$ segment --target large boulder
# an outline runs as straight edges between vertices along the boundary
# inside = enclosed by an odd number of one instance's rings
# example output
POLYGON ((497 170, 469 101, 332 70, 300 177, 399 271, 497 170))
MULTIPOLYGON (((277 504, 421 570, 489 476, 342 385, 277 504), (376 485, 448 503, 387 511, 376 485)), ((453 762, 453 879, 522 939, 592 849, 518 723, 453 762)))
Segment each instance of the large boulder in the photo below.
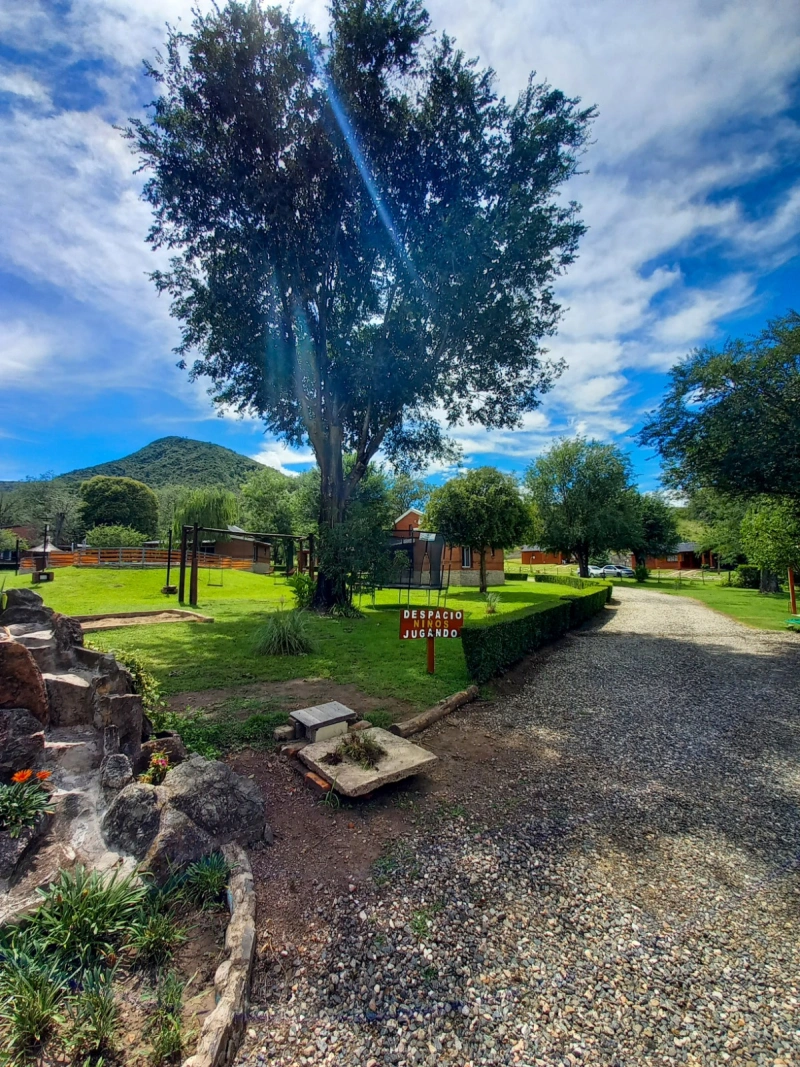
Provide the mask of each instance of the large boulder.
POLYGON ((126 754, 136 763, 139 757, 143 727, 143 707, 141 697, 133 693, 102 695, 98 691, 95 695, 93 709, 93 721, 96 728, 101 731, 110 726, 117 727, 120 750, 126 754))
POLYGON ((244 846, 252 846, 264 840, 266 828, 265 807, 261 793, 253 781, 237 774, 222 762, 207 760, 199 756, 194 756, 170 771, 162 785, 168 804, 182 812, 220 844, 235 841, 244 846))
POLYGON ((46 672, 43 676, 46 685, 52 726, 61 727, 92 724, 94 719, 94 690, 93 679, 86 673, 73 672, 59 673, 46 672))
POLYGON ((171 875, 182 870, 190 864, 215 851, 217 847, 216 841, 187 816, 174 808, 168 806, 163 809, 158 832, 141 864, 141 869, 150 873, 159 884, 163 884, 171 875))
POLYGON ((43 607, 43 599, 39 593, 31 588, 11 588, 5 592, 5 604, 6 608, 17 607, 23 607, 36 608, 43 607))
POLYGON ((0 782, 8 782, 15 772, 36 766, 44 748, 44 735, 41 723, 26 708, 7 708, 0 710, 0 782))
POLYGON ((35 624, 44 627, 50 625, 54 612, 43 605, 22 605, 7 607, 0 615, 0 626, 19 625, 24 624, 28 625, 35 624))
POLYGON ((26 708, 44 726, 48 725, 50 716, 47 694, 41 673, 30 651, 17 641, 11 639, 6 632, 0 630, 0 708, 26 708))
POLYGON ((101 786, 110 792, 119 791, 133 782, 133 769, 130 759, 122 753, 117 753, 106 756, 101 767, 101 786))
POLYGON ((158 787, 140 783, 132 783, 119 792, 104 815, 101 826, 106 841, 110 848, 142 859, 147 853, 158 832, 163 804, 163 793, 158 787))
POLYGON ((83 631, 80 623, 72 617, 55 612, 51 620, 51 624, 55 640, 57 652, 62 661, 68 664, 73 661, 73 651, 75 647, 82 647, 84 639, 83 631))

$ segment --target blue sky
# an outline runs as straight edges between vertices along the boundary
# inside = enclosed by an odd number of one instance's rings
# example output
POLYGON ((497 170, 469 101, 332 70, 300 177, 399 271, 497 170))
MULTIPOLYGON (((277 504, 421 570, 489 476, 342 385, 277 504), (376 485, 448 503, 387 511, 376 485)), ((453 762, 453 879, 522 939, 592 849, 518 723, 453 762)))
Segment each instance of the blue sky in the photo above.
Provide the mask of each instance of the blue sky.
MULTIPOLYGON (((549 351, 568 362, 567 371, 519 431, 490 433, 466 426, 457 431, 468 464, 493 463, 518 472, 559 434, 585 433, 629 448, 643 489, 657 486, 658 464, 634 445, 632 435, 663 392, 668 368, 695 346, 757 331, 768 318, 800 305, 797 295, 800 222, 800 8, 794 0, 757 5, 719 0, 672 0, 667 4, 632 4, 623 0, 435 0, 428 5, 436 29, 446 29, 464 49, 497 69, 500 89, 513 97, 532 69, 564 91, 600 108, 592 146, 566 194, 580 201, 588 227, 577 262, 557 286, 567 312, 549 351)), ((5 0, 0 9, 0 326, 0 479, 62 471, 119 457, 163 435, 176 434, 223 444, 288 470, 302 470, 311 457, 264 436, 258 422, 217 417, 201 383, 192 383, 175 366, 176 327, 145 274, 159 262, 143 241, 150 221, 132 158, 114 125, 137 113, 154 92, 140 65, 163 43, 165 21, 189 23, 191 0, 5 0)), ((324 4, 297 0, 293 9, 324 25, 324 4)))

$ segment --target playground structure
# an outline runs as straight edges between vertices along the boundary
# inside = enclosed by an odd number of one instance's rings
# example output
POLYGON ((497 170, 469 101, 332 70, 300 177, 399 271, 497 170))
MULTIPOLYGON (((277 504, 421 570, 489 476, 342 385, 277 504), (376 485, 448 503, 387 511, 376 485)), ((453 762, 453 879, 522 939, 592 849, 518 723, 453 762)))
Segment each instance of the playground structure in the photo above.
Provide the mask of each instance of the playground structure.
POLYGON ((189 570, 189 606, 198 606, 198 578, 200 567, 212 567, 216 552, 202 552, 201 535, 210 534, 226 540, 252 544, 252 559, 225 557, 235 569, 243 569, 270 574, 274 568, 271 550, 273 546, 281 545, 283 552, 283 566, 287 577, 297 573, 307 573, 313 581, 315 574, 315 540, 313 534, 301 536, 288 534, 251 532, 237 530, 233 536, 231 531, 195 525, 182 526, 179 556, 179 571, 178 598, 180 603, 185 603, 187 565, 189 570))

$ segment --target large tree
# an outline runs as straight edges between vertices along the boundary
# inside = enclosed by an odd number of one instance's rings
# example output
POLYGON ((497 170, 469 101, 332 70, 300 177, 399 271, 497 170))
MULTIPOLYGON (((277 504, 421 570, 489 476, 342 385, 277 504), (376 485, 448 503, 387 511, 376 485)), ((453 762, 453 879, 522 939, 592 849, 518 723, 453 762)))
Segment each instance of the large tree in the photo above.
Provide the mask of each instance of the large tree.
POLYGON ((487 592, 486 554, 492 549, 507 549, 520 544, 528 532, 530 525, 530 511, 521 498, 518 484, 514 478, 491 467, 483 467, 469 471, 449 480, 431 493, 425 509, 425 524, 428 529, 442 535, 448 544, 469 547, 479 554, 480 566, 480 592, 487 592))
POLYGON ((83 520, 88 528, 104 525, 124 526, 131 527, 149 537, 156 533, 158 520, 158 500, 154 492, 144 483, 130 478, 98 475, 80 484, 79 491, 83 504, 82 508, 83 520))
POLYGON ((664 462, 666 481, 681 490, 713 489, 729 497, 746 499, 762 495, 800 499, 800 315, 794 312, 769 324, 762 334, 752 339, 728 341, 719 351, 709 347, 696 351, 671 370, 671 385, 662 402, 640 434, 640 442, 656 448, 664 462))
POLYGON ((637 564, 644 565, 647 558, 658 558, 674 552, 680 539, 675 509, 658 493, 640 494, 634 505, 637 515, 638 522, 633 528, 629 546, 634 554, 637 564))
POLYGON ((778 579, 789 570, 800 571, 800 510, 796 500, 764 497, 751 503, 746 512, 741 523, 741 542, 749 562, 761 569, 760 586, 761 592, 774 592, 778 590, 778 579))
POLYGON ((587 577, 590 558, 614 550, 630 549, 640 534, 640 519, 637 495, 631 484, 631 471, 628 459, 617 447, 579 438, 559 441, 529 466, 524 481, 534 510, 534 528, 536 540, 545 550, 572 554, 578 560, 580 576, 587 577))
MULTIPOLYGON (((543 360, 541 341, 555 330, 561 312, 551 293, 553 280, 573 259, 582 232, 577 205, 558 194, 576 168, 594 111, 545 84, 530 80, 513 105, 496 96, 493 72, 466 58, 446 35, 434 38, 419 0, 332 0, 326 42, 288 11, 235 1, 195 18, 190 32, 169 32, 163 61, 149 69, 160 89, 148 121, 133 121, 128 134, 148 176, 144 194, 156 214, 149 241, 173 253, 170 270, 155 273, 156 285, 172 297, 172 312, 182 323, 181 357, 192 357, 191 374, 210 378, 216 403, 262 416, 269 430, 294 445, 309 440, 321 472, 320 534, 341 523, 356 486, 379 449, 395 465, 411 470, 449 451, 442 423, 469 420, 490 427, 514 427, 537 403, 559 369, 543 360), (355 457, 348 474, 343 456, 355 457)), ((317 602, 330 602, 334 588, 321 570, 317 602)))

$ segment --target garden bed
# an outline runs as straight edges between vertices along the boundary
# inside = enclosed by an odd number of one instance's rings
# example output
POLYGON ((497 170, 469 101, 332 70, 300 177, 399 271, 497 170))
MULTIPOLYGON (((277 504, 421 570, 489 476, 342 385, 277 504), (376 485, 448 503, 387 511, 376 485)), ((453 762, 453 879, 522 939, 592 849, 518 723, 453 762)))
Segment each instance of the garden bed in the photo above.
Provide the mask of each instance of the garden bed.
POLYGON ((180 1062, 195 1051, 221 992, 215 985, 219 965, 227 956, 226 933, 229 924, 228 885, 233 868, 219 853, 194 864, 160 888, 120 869, 106 876, 79 867, 64 872, 43 895, 39 908, 16 925, 0 929, 0 1046, 15 1062, 54 1065, 82 1063, 141 1067, 180 1062))

